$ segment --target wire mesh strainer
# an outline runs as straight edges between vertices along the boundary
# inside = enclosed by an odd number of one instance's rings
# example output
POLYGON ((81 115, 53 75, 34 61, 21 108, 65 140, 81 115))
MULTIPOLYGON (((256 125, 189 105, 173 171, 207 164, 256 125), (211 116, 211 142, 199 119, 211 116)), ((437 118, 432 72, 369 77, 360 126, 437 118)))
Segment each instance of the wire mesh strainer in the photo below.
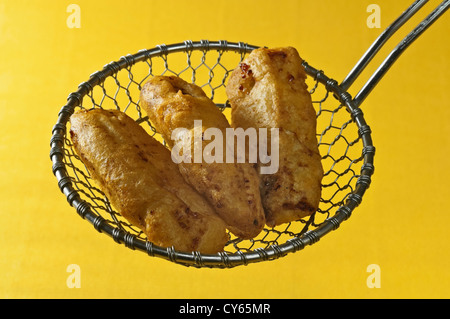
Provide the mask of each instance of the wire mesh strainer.
POLYGON ((186 266, 228 268, 263 261, 276 259, 315 243, 329 232, 338 228, 361 202, 364 194, 371 182, 371 177, 374 171, 374 148, 371 137, 371 131, 359 106, 402 52, 449 7, 449 0, 443 2, 398 45, 354 98, 347 91, 361 72, 391 35, 428 1, 416 1, 390 26, 377 39, 341 84, 325 75, 324 71, 303 63, 308 76, 307 82, 317 114, 317 137, 325 173, 322 183, 323 189, 319 208, 312 216, 273 228, 265 228, 258 237, 251 240, 242 240, 231 236, 224 252, 212 255, 206 255, 195 252, 181 252, 169 247, 159 247, 148 241, 142 231, 130 224, 111 206, 107 197, 96 187, 83 163, 73 150, 71 140, 67 137, 69 116, 76 110, 93 108, 118 109, 125 112, 143 126, 151 135, 164 142, 149 120, 141 110, 139 100, 140 89, 149 78, 155 75, 175 75, 201 86, 204 90, 224 113, 230 112, 225 92, 227 77, 245 56, 257 47, 241 42, 213 41, 186 41, 182 43, 158 46, 121 57, 118 61, 110 62, 100 71, 93 73, 87 81, 80 84, 77 91, 71 93, 58 115, 58 120, 52 131, 50 157, 53 163, 52 170, 57 179, 59 188, 79 215, 92 224, 97 231, 109 235, 116 242, 130 248, 186 266))

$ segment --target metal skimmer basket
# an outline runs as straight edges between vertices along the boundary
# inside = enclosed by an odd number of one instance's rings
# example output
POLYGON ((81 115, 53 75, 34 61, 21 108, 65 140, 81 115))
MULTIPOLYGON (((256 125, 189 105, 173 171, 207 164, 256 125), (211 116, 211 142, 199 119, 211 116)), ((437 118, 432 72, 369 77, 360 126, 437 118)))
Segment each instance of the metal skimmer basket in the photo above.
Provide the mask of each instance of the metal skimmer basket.
POLYGON ((69 203, 81 217, 91 223, 97 231, 109 235, 116 242, 130 248, 186 266, 227 268, 276 259, 301 250, 307 246, 315 243, 350 217, 353 211, 360 203, 371 182, 371 177, 374 172, 374 161, 375 149, 372 142, 370 129, 359 106, 390 66, 404 50, 411 43, 448 8, 449 1, 445 1, 398 45, 354 98, 346 91, 388 38, 407 20, 424 5, 425 1, 416 1, 388 28, 382 33, 341 84, 330 78, 322 71, 304 63, 308 77, 307 82, 317 114, 317 138, 325 173, 322 183, 323 189, 319 208, 312 216, 273 228, 265 228, 259 236, 251 240, 242 240, 231 236, 224 252, 212 255, 206 255, 195 252, 181 252, 169 247, 159 247, 148 241, 143 233, 124 219, 110 204, 108 199, 95 184, 82 162, 73 150, 71 140, 67 135, 70 116, 78 109, 102 108, 107 109, 118 109, 125 112, 143 126, 151 135, 164 142, 140 108, 139 95, 141 87, 153 75, 175 75, 201 86, 221 110, 226 114, 230 111, 225 92, 228 76, 244 57, 257 47, 242 42, 212 41, 190 41, 169 45, 161 45, 122 57, 118 60, 108 64, 100 71, 93 73, 87 81, 80 84, 77 91, 69 94, 67 102, 59 112, 57 122, 52 131, 50 157, 53 163, 52 168, 60 189, 69 203))

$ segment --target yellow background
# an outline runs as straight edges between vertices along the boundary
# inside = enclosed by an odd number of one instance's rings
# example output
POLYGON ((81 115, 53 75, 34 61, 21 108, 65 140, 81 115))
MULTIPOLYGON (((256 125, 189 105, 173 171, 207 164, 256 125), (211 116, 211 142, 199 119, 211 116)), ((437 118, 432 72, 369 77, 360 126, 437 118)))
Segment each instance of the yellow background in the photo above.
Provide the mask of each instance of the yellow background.
MULTIPOLYGON (((448 231, 450 223, 449 181, 450 121, 449 93, 450 13, 446 14, 406 51, 368 98, 362 106, 377 149, 373 182, 362 203, 341 227, 314 245, 275 261, 222 270, 186 268, 118 245, 79 217, 58 189, 49 158, 51 130, 68 95, 92 73, 121 56, 158 45, 200 39, 242 41, 257 45, 274 46, 291 45, 297 47, 303 57, 335 79, 341 80, 372 42, 412 1, 363 0, 279 1, 266 0, 186 1, 161 0, 134 1, 73 1, 81 7, 81 29, 70 29, 66 25, 68 0, 0 0, 0 298, 446 298, 450 297, 450 264, 448 231), (368 29, 366 8, 373 2, 381 7, 381 29, 368 29), (69 264, 78 264, 81 270, 81 288, 69 288, 66 284, 69 264), (368 288, 366 282, 370 263, 380 265, 381 288, 368 288)), ((439 2, 432 1, 382 51, 373 65, 377 65, 398 40, 439 2)), ((364 82, 374 68, 370 67, 361 77, 364 82)))

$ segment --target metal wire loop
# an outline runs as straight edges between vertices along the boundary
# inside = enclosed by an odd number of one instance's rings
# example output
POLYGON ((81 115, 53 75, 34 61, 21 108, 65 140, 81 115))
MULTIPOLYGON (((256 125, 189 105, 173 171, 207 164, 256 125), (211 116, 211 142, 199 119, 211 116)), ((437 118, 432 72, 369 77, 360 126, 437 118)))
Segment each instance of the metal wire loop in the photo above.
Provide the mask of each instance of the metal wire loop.
MULTIPOLYGON (((397 60, 414 41, 446 12, 450 6, 450 0, 444 0, 409 33, 407 34, 387 56, 355 96, 354 101, 355 106, 359 106, 367 97, 391 67, 397 60)), ((429 1, 427 0, 416 0, 387 28, 381 34, 372 44, 341 83, 340 87, 345 91, 349 90, 351 86, 363 71, 389 39, 412 17, 429 1)))
POLYGON ((350 217, 355 207, 359 205, 366 190, 369 186, 374 169, 374 150, 370 128, 365 121, 363 113, 354 103, 350 95, 338 85, 337 81, 326 76, 324 72, 304 63, 314 107, 317 113, 317 137, 325 172, 322 197, 319 208, 313 215, 278 227, 264 229, 260 236, 251 240, 241 240, 231 235, 223 253, 211 255, 204 255, 197 252, 180 252, 171 247, 160 247, 148 241, 142 232, 127 221, 111 205, 107 197, 96 186, 81 160, 73 149, 71 141, 66 135, 69 118, 76 109, 107 108, 120 109, 132 117, 154 137, 161 137, 140 109, 139 92, 146 79, 159 74, 173 74, 200 85, 223 112, 229 112, 229 105, 225 92, 228 75, 256 47, 243 42, 215 41, 204 40, 198 41, 187 40, 181 43, 157 46, 153 48, 141 50, 132 55, 128 54, 104 66, 102 70, 92 73, 88 81, 80 83, 77 91, 70 93, 67 103, 58 114, 58 120, 52 130, 50 157, 53 171, 61 191, 80 216, 92 224, 96 230, 112 237, 115 242, 131 249, 144 252, 149 256, 161 258, 185 266, 219 268, 228 268, 281 258, 315 243, 332 230, 338 229, 341 223, 350 217))

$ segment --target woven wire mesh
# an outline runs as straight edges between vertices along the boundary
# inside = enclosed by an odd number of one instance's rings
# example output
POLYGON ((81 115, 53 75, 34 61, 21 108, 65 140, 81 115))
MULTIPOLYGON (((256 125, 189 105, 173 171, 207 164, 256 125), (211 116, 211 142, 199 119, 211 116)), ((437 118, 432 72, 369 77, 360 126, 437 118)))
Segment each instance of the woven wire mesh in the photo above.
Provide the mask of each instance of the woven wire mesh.
MULTIPOLYGON (((278 258, 284 254, 277 247, 308 234, 330 220, 355 192, 364 164, 364 151, 366 147, 362 141, 361 123, 357 123, 345 103, 336 98, 329 85, 321 83, 318 76, 322 72, 317 72, 316 76, 308 76, 307 81, 317 116, 317 139, 324 169, 324 176, 322 182, 322 196, 318 210, 311 216, 272 228, 265 227, 257 238, 249 240, 242 240, 229 234, 230 238, 221 257, 225 261, 218 266, 233 266, 226 261, 229 255, 245 256, 247 252, 257 252, 262 260, 271 258, 265 257, 267 249, 276 248, 278 258)), ((203 45, 199 48, 194 48, 192 42, 186 42, 183 50, 169 50, 165 45, 155 48, 159 54, 147 54, 139 61, 135 61, 135 56, 122 57, 121 62, 125 61, 125 67, 120 67, 119 63, 113 61, 104 68, 112 74, 108 76, 101 72, 94 73, 91 78, 99 77, 96 85, 86 82, 79 85, 87 94, 77 94, 73 110, 99 108, 121 110, 136 120, 151 135, 163 143, 164 141, 141 109, 139 100, 140 90, 149 78, 156 75, 175 75, 200 86, 229 119, 230 111, 225 91, 228 75, 250 51, 251 47, 244 46, 244 49, 229 49, 223 43, 216 49, 203 45)), ((138 239, 146 240, 144 233, 125 219, 112 206, 107 198, 91 178, 85 166, 73 149, 70 138, 64 133, 62 162, 68 174, 62 179, 71 183, 75 191, 89 206, 94 215, 99 216, 92 221, 96 227, 96 219, 106 223, 115 230, 119 230, 138 239)), ((192 257, 198 261, 198 254, 194 252, 192 257)), ((349 216, 352 209, 346 209, 349 216)), ((175 259, 170 253, 168 259, 175 259)), ((339 222, 334 221, 336 229, 339 222)), ((319 238, 311 240, 313 244, 319 238)))

